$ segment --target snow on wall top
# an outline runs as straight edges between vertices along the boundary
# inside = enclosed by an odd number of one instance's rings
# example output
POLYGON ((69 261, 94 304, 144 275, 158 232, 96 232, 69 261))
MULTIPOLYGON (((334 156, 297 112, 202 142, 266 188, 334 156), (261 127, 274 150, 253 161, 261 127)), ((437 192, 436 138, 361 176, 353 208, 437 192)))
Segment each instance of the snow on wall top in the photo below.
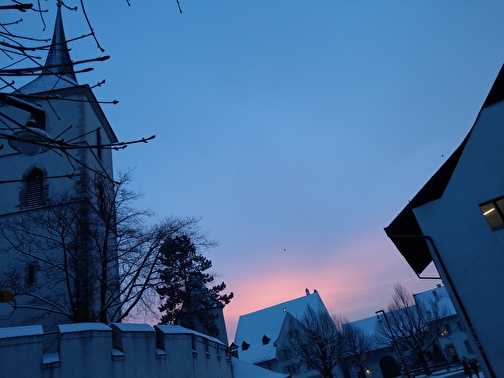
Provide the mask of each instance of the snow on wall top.
POLYGON ((155 326, 158 329, 165 334, 191 334, 202 337, 214 342, 222 345, 227 346, 227 345, 218 339, 201 333, 178 325, 164 325, 160 324, 155 326))
POLYGON ((150 325, 146 324, 124 323, 112 323, 112 325, 121 331, 126 332, 155 332, 155 331, 150 325))
POLYGON ((83 332, 88 331, 111 331, 110 327, 102 323, 76 323, 72 324, 62 324, 58 325, 59 331, 61 333, 83 332))
POLYGON ((44 334, 43 327, 40 325, 33 325, 31 326, 8 327, 0 328, 0 339, 13 338, 17 337, 32 336, 40 335, 44 334))

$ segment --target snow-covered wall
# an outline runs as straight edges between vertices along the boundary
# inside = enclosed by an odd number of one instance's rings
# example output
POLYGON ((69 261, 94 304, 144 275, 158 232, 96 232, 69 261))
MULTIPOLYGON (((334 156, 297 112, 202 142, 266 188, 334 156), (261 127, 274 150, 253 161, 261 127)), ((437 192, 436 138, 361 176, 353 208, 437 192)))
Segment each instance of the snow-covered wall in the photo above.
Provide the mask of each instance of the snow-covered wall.
POLYGON ((32 326, 0 328, 0 356, 1 376, 5 378, 29 377, 33 378, 86 377, 128 378, 157 377, 198 378, 232 378, 231 358, 227 346, 218 340, 178 326, 151 326, 144 324, 113 324, 109 326, 97 323, 59 325, 57 346, 52 353, 43 353, 48 344, 43 341, 50 335, 44 334, 41 326, 32 326))

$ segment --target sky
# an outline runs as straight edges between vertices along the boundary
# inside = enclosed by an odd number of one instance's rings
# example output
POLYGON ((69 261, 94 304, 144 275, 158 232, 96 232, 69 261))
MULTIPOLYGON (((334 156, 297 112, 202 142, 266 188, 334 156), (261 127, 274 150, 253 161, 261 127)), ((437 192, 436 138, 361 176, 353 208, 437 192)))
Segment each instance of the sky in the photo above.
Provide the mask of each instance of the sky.
MULTIPOLYGON (((131 189, 145 193, 137 206, 151 208, 161 217, 171 215, 201 217, 201 224, 220 245, 207 253, 220 280, 236 295, 225 311, 229 340, 233 340, 239 316, 304 295, 305 288, 318 290, 329 311, 357 321, 389 305, 394 284, 400 282, 413 293, 433 288, 439 281, 418 279, 383 231, 450 155, 470 130, 504 60, 504 1, 455 0, 393 1, 281 0, 180 0, 183 13, 179 14, 175 0, 152 0, 147 3, 132 0, 129 7, 125 1, 86 2, 88 16, 104 51, 103 55, 90 37, 70 44, 73 60, 110 55, 109 61, 93 64, 94 71, 78 75, 78 82, 92 85, 106 78, 106 84, 94 91, 99 101, 119 100, 119 104, 102 106, 120 141, 156 135, 151 143, 131 146, 114 154, 116 170, 134 169, 131 189)), ((67 39, 82 35, 87 29, 82 13, 63 10, 63 18, 67 39)), ((50 11, 45 16, 48 27, 44 33, 38 19, 25 25, 50 38, 56 6, 42 2, 50 11)))

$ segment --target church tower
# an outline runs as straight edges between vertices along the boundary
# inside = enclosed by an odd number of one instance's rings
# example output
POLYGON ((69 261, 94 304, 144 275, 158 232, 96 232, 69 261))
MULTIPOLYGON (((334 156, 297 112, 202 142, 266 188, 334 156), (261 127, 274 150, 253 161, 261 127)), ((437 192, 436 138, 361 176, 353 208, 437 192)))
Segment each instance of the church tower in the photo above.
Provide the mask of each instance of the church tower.
POLYGON ((103 310, 102 303, 112 300, 111 290, 118 290, 118 272, 115 235, 107 220, 113 217, 113 204, 106 205, 114 186, 112 151, 109 147, 118 141, 89 85, 78 83, 63 27, 61 6, 58 6, 52 40, 44 66, 38 69, 39 75, 32 81, 12 93, 0 93, 0 112, 2 143, 0 151, 0 255, 0 290, 10 291, 15 298, 11 301, 14 311, 8 316, 0 316, 0 326, 31 324, 43 324, 49 329, 57 323, 87 321, 114 321, 103 310))

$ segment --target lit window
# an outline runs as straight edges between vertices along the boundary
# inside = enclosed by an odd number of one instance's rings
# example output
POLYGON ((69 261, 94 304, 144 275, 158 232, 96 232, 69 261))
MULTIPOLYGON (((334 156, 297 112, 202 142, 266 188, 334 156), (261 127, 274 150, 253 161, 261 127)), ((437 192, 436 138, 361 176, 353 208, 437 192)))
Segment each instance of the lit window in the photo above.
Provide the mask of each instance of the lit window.
POLYGON ((490 201, 483 204, 480 204, 480 208, 483 214, 487 220, 492 229, 496 229, 504 227, 504 198, 501 198, 490 201))
POLYGON ((451 331, 449 325, 446 324, 442 326, 441 325, 440 334, 442 337, 447 336, 451 334, 451 331))

